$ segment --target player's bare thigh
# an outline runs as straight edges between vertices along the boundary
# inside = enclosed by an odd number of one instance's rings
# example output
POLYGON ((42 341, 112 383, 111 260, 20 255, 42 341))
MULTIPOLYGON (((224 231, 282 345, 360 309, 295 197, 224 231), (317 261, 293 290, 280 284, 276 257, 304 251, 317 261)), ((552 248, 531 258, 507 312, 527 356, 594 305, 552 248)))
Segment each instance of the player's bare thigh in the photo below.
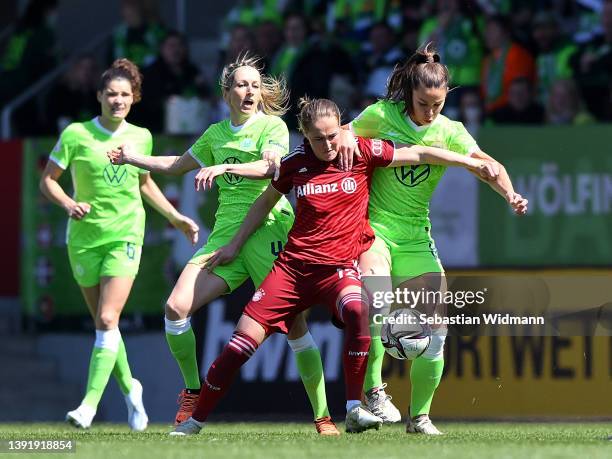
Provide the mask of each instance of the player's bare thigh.
POLYGON ((386 257, 374 250, 374 246, 371 247, 359 257, 359 267, 363 276, 390 276, 391 271, 391 267, 386 257))
POLYGON ((192 314, 205 304, 210 302, 229 291, 228 285, 222 278, 194 264, 187 264, 183 270, 168 299, 165 306, 165 311, 166 317, 170 320, 177 320, 184 319, 192 314))
POLYGON ((264 342, 267 337, 265 328, 258 322, 254 319, 249 316, 243 314, 239 320, 235 330, 242 333, 247 335, 254 340, 260 345, 264 342))

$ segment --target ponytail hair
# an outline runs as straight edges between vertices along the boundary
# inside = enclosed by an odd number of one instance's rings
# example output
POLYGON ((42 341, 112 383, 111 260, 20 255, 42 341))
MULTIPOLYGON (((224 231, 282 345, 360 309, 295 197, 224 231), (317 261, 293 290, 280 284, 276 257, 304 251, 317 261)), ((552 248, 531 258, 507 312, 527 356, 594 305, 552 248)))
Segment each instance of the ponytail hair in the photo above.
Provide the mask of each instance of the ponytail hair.
POLYGON ((413 90, 421 86, 428 88, 448 88, 450 79, 447 67, 441 63, 439 55, 429 42, 425 47, 418 50, 408 59, 403 63, 396 65, 389 79, 385 99, 396 102, 405 102, 404 111, 407 116, 412 110, 412 94, 413 90))
POLYGON ((259 109, 269 115, 283 116, 289 109, 289 92, 284 78, 276 78, 262 74, 262 68, 259 57, 249 55, 249 52, 239 54, 236 60, 224 66, 219 82, 224 95, 229 91, 234 82, 235 72, 242 67, 250 67, 256 70, 260 74, 261 82, 261 101, 259 109))
POLYGON ((300 110, 298 116, 298 130, 304 134, 311 129, 314 123, 319 119, 325 117, 336 117, 339 123, 340 122, 341 116, 340 111, 336 103, 328 99, 311 99, 306 96, 298 100, 298 109, 300 110))
POLYGON ((137 65, 125 58, 121 58, 114 61, 110 67, 101 74, 98 86, 98 91, 101 92, 105 89, 109 82, 115 79, 119 78, 128 80, 130 82, 133 95, 133 103, 138 103, 141 99, 142 76, 137 65))

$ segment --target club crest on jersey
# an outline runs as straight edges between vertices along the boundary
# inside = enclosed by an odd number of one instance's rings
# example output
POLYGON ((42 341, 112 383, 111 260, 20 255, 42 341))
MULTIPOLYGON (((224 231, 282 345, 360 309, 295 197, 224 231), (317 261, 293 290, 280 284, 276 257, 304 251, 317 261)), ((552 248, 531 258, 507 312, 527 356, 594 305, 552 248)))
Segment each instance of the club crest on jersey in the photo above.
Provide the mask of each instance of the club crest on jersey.
POLYGON ((260 288, 256 290, 252 298, 253 303, 254 302, 257 302, 261 300, 265 295, 265 291, 262 289, 260 288))
MULTIPOLYGON (((230 185, 234 185, 238 184, 243 181, 243 177, 234 174, 228 173, 223 174, 223 179, 230 185)), ((236 157, 231 156, 224 159, 223 162, 225 164, 241 164, 242 162, 236 157)))
POLYGON ((423 182, 429 177, 431 168, 429 164, 421 165, 403 166, 394 168, 396 178, 404 185, 408 187, 413 187, 423 182))
POLYGON ((244 138, 240 143, 240 148, 246 149, 251 147, 253 143, 253 140, 250 138, 244 138))
POLYGON ((113 187, 117 187, 123 185, 127 179, 128 175, 127 168, 123 165, 117 165, 109 164, 104 168, 103 175, 104 179, 107 184, 113 187))
POLYGON ((383 146, 383 142, 379 139, 372 139, 371 141, 372 153, 373 155, 378 157, 382 156, 383 146))

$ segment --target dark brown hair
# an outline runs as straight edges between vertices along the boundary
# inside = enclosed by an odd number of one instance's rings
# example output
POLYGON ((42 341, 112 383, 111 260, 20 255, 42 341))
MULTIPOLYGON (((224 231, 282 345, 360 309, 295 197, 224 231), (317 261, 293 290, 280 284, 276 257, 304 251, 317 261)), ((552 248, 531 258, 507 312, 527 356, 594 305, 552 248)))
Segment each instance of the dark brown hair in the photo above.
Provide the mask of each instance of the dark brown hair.
POLYGON ((334 115, 340 123, 341 116, 340 111, 336 103, 328 99, 310 99, 306 96, 298 100, 298 107, 300 111, 298 115, 298 127, 301 132, 305 134, 319 118, 327 116, 333 117, 334 115))
POLYGON ((138 67, 128 59, 122 58, 116 60, 112 63, 111 67, 104 71, 100 78, 98 89, 99 92, 103 92, 109 82, 115 79, 125 79, 130 82, 133 95, 133 103, 138 103, 141 99, 142 76, 138 67))
POLYGON ((420 86, 427 88, 448 88, 450 78, 447 67, 440 62, 440 57, 433 48, 430 43, 418 50, 408 59, 404 63, 396 65, 389 79, 385 99, 396 102, 405 102, 404 112, 408 116, 412 110, 412 92, 420 86))

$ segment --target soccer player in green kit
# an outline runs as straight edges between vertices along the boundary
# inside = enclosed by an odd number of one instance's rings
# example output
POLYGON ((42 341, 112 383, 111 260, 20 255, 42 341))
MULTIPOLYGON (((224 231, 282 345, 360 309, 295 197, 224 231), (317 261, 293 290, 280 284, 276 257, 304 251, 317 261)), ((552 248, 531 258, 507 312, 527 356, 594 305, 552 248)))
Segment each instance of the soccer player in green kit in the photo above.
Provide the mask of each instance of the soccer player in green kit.
MULTIPOLYGON (((429 204, 432 195, 446 168, 442 166, 422 165, 402 168, 379 169, 374 173, 369 208, 371 224, 376 234, 376 242, 360 259, 360 266, 364 276, 392 276, 394 287, 440 290, 445 288, 444 272, 430 231, 429 204)), ((482 151, 460 122, 452 121, 440 114, 448 92, 449 74, 436 53, 428 46, 417 52, 403 64, 396 67, 390 77, 386 97, 367 108, 345 128, 337 147, 347 168, 355 150, 355 142, 351 133, 364 137, 388 139, 400 142, 441 147, 477 158, 495 160, 482 151)), ((443 348, 447 330, 443 327, 433 327, 430 347, 423 355, 412 362, 410 377, 412 389, 407 428, 407 432, 434 435, 442 434, 429 419, 430 406, 443 372, 443 348)), ((364 387, 367 405, 371 411, 388 422, 398 422, 401 416, 384 391, 381 374, 384 351, 380 338, 380 327, 371 326, 372 341, 364 387)), ((500 173, 496 181, 487 181, 508 203, 518 216, 527 212, 527 200, 514 191, 511 181, 503 166, 499 165, 500 173)))
POLYGON ((126 59, 118 59, 101 76, 97 96, 101 106, 101 114, 90 121, 70 124, 62 133, 50 156, 40 182, 41 192, 54 203, 63 207, 69 215, 67 238, 68 254, 73 273, 95 322, 96 338, 90 361, 85 398, 78 408, 67 413, 66 420, 81 428, 89 428, 104 390, 112 372, 125 396, 128 412, 128 423, 133 430, 142 431, 147 427, 148 420, 142 401, 142 384, 132 377, 124 344, 118 326, 120 314, 127 300, 139 267, 144 234, 145 218, 142 197, 195 244, 199 228, 192 220, 180 214, 164 196, 146 171, 130 166, 115 166, 108 163, 106 152, 126 142, 134 144, 136 149, 146 155, 151 155, 152 139, 149 130, 127 123, 126 118, 132 105, 141 99, 141 77, 137 66, 126 59), (69 197, 58 184, 58 180, 66 168, 70 168, 75 192, 73 197, 69 197))
MULTIPOLYGON (((165 327, 168 344, 179 366, 186 385, 179 398, 180 407, 175 419, 175 425, 188 419, 196 405, 201 386, 199 371, 195 355, 195 339, 190 323, 190 316, 202 306, 235 289, 250 277, 257 288, 264 279, 285 242, 294 219, 292 208, 286 199, 282 198, 269 215, 267 221, 247 242, 236 259, 226 266, 219 266, 211 271, 206 268, 206 262, 219 247, 226 245, 237 231, 252 204, 267 187, 269 180, 250 180, 248 170, 253 167, 253 176, 260 177, 260 159, 268 160, 268 167, 275 169, 280 162, 280 158, 288 153, 289 139, 287 127, 278 116, 286 112, 287 92, 281 81, 261 75, 255 58, 242 56, 222 70, 221 82, 224 99, 230 109, 230 118, 210 126, 188 151, 181 156, 154 157, 137 154, 129 144, 108 153, 113 164, 130 164, 155 172, 170 174, 183 174, 191 170, 206 166, 222 169, 222 176, 218 178, 219 202, 214 228, 206 243, 186 265, 165 306, 165 327), (232 174, 239 169, 243 176, 232 174)), ((297 366, 314 411, 316 430, 323 435, 339 435, 338 430, 331 420, 327 406, 320 353, 306 326, 305 319, 301 315, 288 334, 288 342, 296 356, 297 366)))

